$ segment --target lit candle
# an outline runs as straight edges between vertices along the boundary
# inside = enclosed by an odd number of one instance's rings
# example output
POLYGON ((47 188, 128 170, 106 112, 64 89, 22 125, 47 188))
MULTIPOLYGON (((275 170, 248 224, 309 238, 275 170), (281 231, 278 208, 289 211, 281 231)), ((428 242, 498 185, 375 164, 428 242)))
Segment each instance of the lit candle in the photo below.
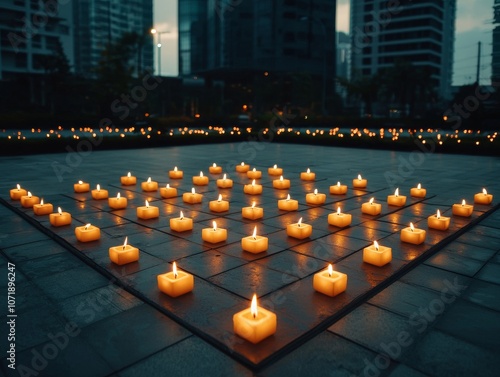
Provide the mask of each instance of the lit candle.
POLYGON ((377 241, 374 241, 374 244, 367 247, 363 249, 363 262, 371 264, 380 267, 392 261, 392 248, 379 245, 377 241))
POLYGON ((180 217, 178 218, 173 218, 169 221, 171 229, 177 232, 182 232, 186 231, 194 229, 193 228, 193 219, 184 217, 184 215, 182 211, 180 211, 180 217))
POLYGON ((406 202, 406 196, 400 195, 399 194, 399 188, 396 188, 394 195, 388 195, 387 197, 387 201, 389 205, 398 206, 404 206, 406 202))
POLYGON ((241 239, 241 245, 243 250, 251 253, 255 254, 266 251, 268 248, 268 237, 258 236, 257 233, 257 227, 255 226, 252 236, 245 237, 241 239))
POLYGON ((148 201, 146 199, 145 204, 145 206, 143 206, 137 207, 136 214, 137 212, 137 217, 144 220, 148 219, 157 218, 159 217, 159 208, 155 206, 150 206, 148 201))
POLYGON ((347 214, 341 213, 341 209, 339 206, 336 213, 332 213, 328 215, 328 224, 339 227, 345 227, 350 225, 352 220, 352 216, 351 214, 347 214))
POLYGON ((458 216, 466 217, 470 217, 473 211, 473 205, 467 205, 465 199, 464 199, 461 204, 453 204, 452 209, 452 214, 458 216))
POLYGON ((426 195, 426 189, 424 188, 422 188, 420 183, 418 183, 417 187, 411 188, 410 193, 411 196, 413 197, 424 198, 426 195))
POLYGON ((151 180, 151 177, 148 177, 147 181, 141 183, 141 189, 146 192, 150 192, 157 191, 158 189, 158 182, 154 181, 151 180))
POLYGON ((126 186, 130 185, 134 185, 138 182, 137 181, 136 177, 131 175, 131 172, 128 172, 126 176, 122 176, 120 179, 121 184, 126 186))
POLYGON ((301 172, 300 175, 301 180, 310 181, 316 180, 315 179, 315 173, 311 172, 309 167, 306 172, 301 172))
POLYGON ((213 164, 213 165, 209 167, 209 172, 212 174, 218 174, 222 173, 222 167, 216 165, 218 164, 214 163, 213 164))
POLYGON ((44 201, 42 198, 39 204, 35 204, 34 203, 33 208, 35 215, 44 215, 51 214, 53 211, 53 205, 49 203, 44 203, 44 201))
POLYGON ((363 203, 361 208, 362 212, 363 213, 373 215, 377 215, 381 213, 381 204, 377 203, 374 203, 374 198, 371 198, 368 203, 363 203))
POLYGON ((262 193, 262 185, 258 184, 255 183, 255 179, 254 179, 251 184, 244 185, 244 193, 253 195, 257 195, 262 193))
POLYGON ((100 230, 99 228, 88 223, 84 226, 80 226, 75 228, 75 234, 78 241, 83 242, 88 242, 95 241, 100 239, 100 230))
POLYGON ((359 173, 357 179, 353 179, 352 183, 354 188, 366 188, 367 186, 367 179, 363 179, 359 173))
POLYGON ((162 198, 166 198, 166 199, 174 197, 178 196, 177 195, 177 189, 172 187, 168 184, 165 185, 167 186, 160 188, 160 194, 162 198))
POLYGON ((222 188, 229 188, 233 187, 233 180, 227 178, 227 174, 224 174, 222 179, 217 179, 216 184, 217 182, 217 187, 222 188))
POLYGON ((336 183, 338 184, 330 186, 330 194, 339 195, 343 195, 347 193, 347 185, 341 185, 340 181, 336 183))
POLYGON ((247 173, 249 170, 250 168, 251 167, 243 162, 242 161, 240 165, 236 165, 235 170, 236 168, 236 172, 243 173, 247 173))
POLYGON ((167 273, 158 275, 157 280, 158 287, 160 291, 172 297, 177 297, 192 291, 194 288, 194 279, 193 275, 183 271, 177 270, 176 262, 173 262, 172 271, 167 273))
POLYGON ((272 167, 269 167, 268 170, 268 174, 274 176, 279 176, 283 174, 283 169, 278 167, 276 164, 272 167))
POLYGON ((202 171, 201 170, 199 176, 193 176, 192 181, 194 185, 203 186, 208 185, 209 181, 208 176, 204 176, 202 171))
POLYGON ((169 177, 172 179, 182 179, 183 177, 183 171, 179 170, 178 169, 176 165, 174 168, 174 169, 169 171, 169 177))
POLYGON ((17 186, 17 187, 13 189, 10 190, 10 196, 12 200, 20 200, 22 196, 28 195, 27 194, 27 190, 23 189, 18 183, 17 186))
POLYGON ((58 213, 51 213, 49 216, 49 220, 51 225, 55 227, 63 226, 66 225, 70 225, 72 220, 70 213, 66 212, 63 212, 61 208, 59 206, 58 208, 58 213))
POLYGON ((410 223, 410 227, 405 228, 401 230, 401 235, 400 237, 402 242, 405 242, 413 244, 418 245, 424 242, 426 237, 426 231, 422 229, 415 228, 413 224, 414 223, 410 223))
POLYGON ((299 239, 303 239, 309 237, 312 233, 312 226, 308 224, 303 224, 302 221, 302 216, 297 223, 288 224, 287 227, 287 235, 291 237, 299 239))
POLYGON ((347 275, 333 270, 332 264, 329 264, 327 269, 324 270, 315 274, 313 278, 313 288, 318 292, 322 293, 331 297, 333 297, 345 291, 347 286, 347 275))
POLYGON ((194 188, 193 187, 190 193, 189 192, 183 193, 183 201, 186 203, 192 204, 201 203, 202 201, 202 194, 196 193, 194 188))
POLYGON ((319 194, 317 189, 314 189, 314 191, 315 192, 306 194, 306 203, 310 204, 317 205, 323 204, 326 200, 326 194, 320 193, 319 194))
POLYGON ((202 229, 202 240, 208 242, 213 243, 217 243, 225 241, 227 238, 227 230, 222 228, 217 228, 217 225, 215 221, 213 221, 213 227, 211 228, 206 228, 202 229))
POLYGON ((290 194, 288 194, 286 199, 284 199, 278 200, 278 208, 281 210, 290 211, 294 211, 298 210, 298 201, 290 198, 290 194))
POLYGON ((139 249, 128 244, 127 243, 128 237, 126 237, 123 245, 112 247, 109 248, 109 257, 112 262, 118 265, 122 265, 134 262, 139 260, 139 249))
POLYGON ((247 173, 247 177, 250 179, 260 179, 262 175, 262 172, 257 170, 255 169, 257 168, 253 168, 253 169, 248 171, 247 173))
POLYGON ((273 187, 277 189, 286 189, 290 188, 290 180, 286 179, 283 178, 283 176, 279 176, 281 177, 277 180, 273 180, 273 187))
POLYGON ((229 210, 229 202, 224 200, 222 200, 222 194, 219 194, 218 199, 213 201, 209 201, 209 209, 214 212, 224 212, 229 210))
POLYGON ((37 196, 33 196, 31 192, 29 190, 26 196, 21 196, 21 199, 20 199, 22 207, 27 208, 32 208, 33 206, 34 205, 39 203, 40 202, 40 198, 37 196))
POLYGON ((491 203, 493 199, 493 195, 487 193, 487 191, 484 187, 482 191, 482 192, 474 195, 474 203, 479 204, 483 204, 487 205, 491 204, 491 203))
POLYGON ((97 184, 96 189, 91 191, 92 198, 96 200, 108 199, 108 190, 102 189, 101 188, 99 184, 97 184))
POLYGON ((243 207, 242 210, 242 217, 247 219, 254 220, 258 219, 263 217, 264 213, 264 212, 263 208, 257 207, 255 207, 255 200, 250 207, 243 207))
POLYGON ((252 301, 251 307, 237 313, 233 315, 233 326, 235 334, 236 334, 250 342, 255 344, 272 335, 276 332, 277 324, 277 319, 276 314, 258 306, 257 303, 257 298, 254 293, 252 301))
POLYGON ((450 222, 450 218, 448 217, 441 216, 440 212, 438 209, 436 215, 432 215, 428 217, 428 227, 433 229, 442 230, 446 230, 449 228, 450 222))
POLYGON ((79 193, 84 193, 90 191, 90 187, 89 183, 84 182, 80 180, 75 184, 74 185, 74 192, 79 193))
POLYGON ((127 198, 123 197, 122 198, 119 192, 118 192, 116 197, 112 197, 108 199, 108 203, 109 207, 116 210, 117 209, 122 209, 126 208, 128 203, 127 198))

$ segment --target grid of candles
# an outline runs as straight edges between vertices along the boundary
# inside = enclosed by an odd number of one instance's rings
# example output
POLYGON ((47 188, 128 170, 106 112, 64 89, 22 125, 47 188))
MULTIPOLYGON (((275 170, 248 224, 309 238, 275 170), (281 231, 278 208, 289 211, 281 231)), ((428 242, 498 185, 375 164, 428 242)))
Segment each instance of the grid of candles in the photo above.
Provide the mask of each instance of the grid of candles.
MULTIPOLYGON (((257 295, 253 295, 250 307, 233 315, 233 326, 235 334, 255 344, 276 333, 277 323, 277 315, 257 305, 257 295)), ((58 207, 55 212, 52 203, 47 203, 18 184, 10 192, 11 200, 20 201, 23 208, 32 208, 35 215, 39 216, 48 215, 51 226, 57 227, 70 225, 72 221, 71 214, 58 207)), ((160 291, 174 298, 190 292, 194 289, 194 275, 179 269, 174 261, 171 271, 157 276, 157 284, 160 291)), ((313 275, 313 290, 334 298, 347 289, 347 275, 335 270, 330 263, 327 268, 313 275)), ((90 191, 93 200, 108 200, 109 207, 114 210, 127 208, 127 199, 118 193, 115 197, 109 197, 109 193, 98 184, 95 189, 90 190, 90 184, 79 180, 73 187, 75 193, 86 193, 90 191)), ((363 248, 363 262, 380 267, 390 263, 392 259, 392 249, 374 241, 373 245, 363 248)), ((115 264, 122 265, 138 261, 140 257, 139 249, 129 244, 127 236, 123 244, 109 248, 109 258, 115 264)), ((251 195, 258 195, 262 193, 262 185, 256 184, 256 180, 262 178, 262 172, 243 162, 235 167, 236 172, 246 174, 252 182, 244 186, 244 193, 251 195)), ((242 251, 256 254, 265 252, 268 248, 268 238, 257 234, 257 225, 252 235, 240 239, 242 251)), ((159 188, 159 183, 149 178, 140 184, 143 192, 159 192, 162 198, 177 198, 177 189, 169 185, 159 188)), ((75 236, 79 242, 92 242, 100 239, 100 228, 89 223, 85 225, 75 227, 75 236)), ((426 238, 426 231, 411 225, 401 230, 400 241, 417 245, 424 243, 426 238)), ((202 241, 216 244, 227 240, 227 229, 219 228, 214 220, 211 227, 202 229, 202 241)), ((299 239, 310 238, 313 229, 311 224, 302 223, 302 216, 296 223, 288 224, 286 230, 288 236, 299 239)), ((179 217, 169 219, 170 228, 178 233, 193 230, 193 219, 185 217, 181 210, 179 217)), ((328 224, 341 228, 349 226, 353 215, 342 212, 339 206, 337 211, 328 215, 328 224)), ((443 231, 450 227, 450 217, 444 217, 437 209, 437 213, 428 217, 427 222, 428 228, 443 231)), ((283 169, 275 165, 268 169, 268 175, 280 178, 273 180, 273 188, 280 190, 290 188, 290 180, 283 178, 283 169)), ((145 204, 136 209, 137 217, 145 220, 159 217, 159 207, 151 206, 146 199, 145 204)), ((249 220, 256 220, 264 217, 264 209, 256 206, 254 200, 251 206, 241 208, 242 217, 249 220)), ((474 206, 463 201, 452 205, 453 216, 471 217, 474 206)), ((381 203, 376 203, 373 198, 361 205, 361 213, 375 216, 381 213, 381 203)), ((217 199, 209 202, 209 210, 217 213, 229 211, 229 201, 223 200, 221 193, 217 199)), ((326 200, 326 195, 315 190, 311 193, 306 193, 305 202, 311 205, 322 205, 326 200)), ((286 199, 279 199, 277 205, 280 210, 289 211, 298 211, 298 201, 293 199, 288 195, 286 199)), ((401 207, 406 204, 406 197, 396 189, 393 195, 387 195, 387 205, 401 207)), ((203 195, 197 193, 194 187, 182 195, 183 202, 191 204, 201 203, 203 195)), ((474 195, 474 203, 488 205, 493 201, 493 195, 484 190, 474 195)), ((330 195, 346 195, 348 187, 338 182, 329 188, 330 195)), ((353 189, 365 189, 369 181, 359 175, 351 181, 353 189)), ((410 190, 410 196, 417 198, 426 198, 426 189, 419 184, 410 190)), ((130 173, 119 178, 122 186, 132 186, 137 184, 137 178, 130 173)), ((215 182, 219 188, 233 188, 233 181, 225 174, 215 182)), ((209 184, 209 178, 201 171, 199 175, 192 177, 193 185, 201 186, 209 184)), ((300 179, 306 181, 315 181, 315 174, 308 169, 300 174, 300 179)), ((183 179, 183 172, 176 167, 168 173, 171 179, 183 179)), ((209 169, 210 174, 222 174, 222 168, 214 163, 209 169)))

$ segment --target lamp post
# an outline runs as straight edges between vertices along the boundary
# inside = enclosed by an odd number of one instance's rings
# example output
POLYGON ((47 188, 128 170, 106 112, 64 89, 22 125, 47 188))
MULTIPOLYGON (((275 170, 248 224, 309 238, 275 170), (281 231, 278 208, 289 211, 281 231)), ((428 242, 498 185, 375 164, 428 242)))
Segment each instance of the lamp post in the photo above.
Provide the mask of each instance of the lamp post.
POLYGON ((157 58, 158 72, 158 76, 161 76, 161 46, 162 48, 161 39, 161 34, 166 34, 170 32, 166 31, 158 31, 158 30, 154 28, 150 31, 152 35, 157 35, 157 58))
POLYGON ((321 107, 322 115, 326 115, 326 85, 327 77, 326 79, 327 73, 327 47, 326 49, 327 37, 326 28, 323 22, 318 18, 305 16, 301 18, 300 17, 300 21, 306 21, 310 19, 316 22, 320 25, 323 35, 324 40, 323 51, 323 62, 322 85, 322 103, 321 107))

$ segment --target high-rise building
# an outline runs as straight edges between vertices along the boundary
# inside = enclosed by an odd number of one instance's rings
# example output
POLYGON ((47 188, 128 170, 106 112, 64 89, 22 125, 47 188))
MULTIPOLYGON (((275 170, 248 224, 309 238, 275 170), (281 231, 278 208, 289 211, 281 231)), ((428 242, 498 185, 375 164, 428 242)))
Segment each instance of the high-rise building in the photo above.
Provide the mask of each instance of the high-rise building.
POLYGON ((492 75, 491 79, 492 83, 500 83, 500 0, 495 0, 494 5, 494 19, 493 21, 496 25, 493 31, 492 61, 492 75))
POLYGON ((417 67, 425 67, 431 75, 431 80, 441 98, 449 98, 451 87, 456 0, 421 0, 417 1, 407 0, 392 1, 382 0, 351 0, 352 73, 352 77, 365 77, 374 75, 381 69, 391 67, 399 60, 403 60, 417 67))
POLYGON ((150 33, 153 23, 153 7, 152 0, 79 0, 74 3, 74 20, 75 30, 74 34, 75 62, 75 73, 93 78, 95 68, 98 66, 102 52, 108 44, 117 42, 125 33, 135 33, 139 36, 136 48, 137 54, 131 63, 135 67, 136 75, 141 73, 144 69, 153 67, 153 37, 150 33))

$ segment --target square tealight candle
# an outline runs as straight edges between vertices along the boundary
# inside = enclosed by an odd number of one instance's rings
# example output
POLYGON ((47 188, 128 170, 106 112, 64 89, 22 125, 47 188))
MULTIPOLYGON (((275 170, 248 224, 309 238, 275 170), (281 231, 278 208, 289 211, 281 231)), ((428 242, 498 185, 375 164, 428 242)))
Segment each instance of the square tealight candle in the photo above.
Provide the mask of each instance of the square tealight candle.
POLYGON ((214 212, 224 212, 229 210, 229 202, 227 201, 222 199, 222 195, 220 194, 219 193, 218 199, 209 202, 209 209, 214 212))
POLYGON ((283 176, 280 176, 280 178, 276 180, 273 180, 273 187, 277 189, 289 189, 290 187, 290 180, 288 179, 284 179, 283 176))
POLYGON ((247 173, 247 177, 254 180, 256 179, 260 179, 262 175, 262 172, 258 170, 255 169, 257 168, 253 168, 253 169, 248 171, 247 173))
POLYGON ((222 167, 217 165, 216 163, 213 163, 213 165, 209 167, 209 170, 210 174, 218 174, 222 173, 222 167))
POLYGON ((151 180, 151 177, 148 177, 147 181, 141 183, 141 187, 142 191, 146 192, 150 192, 157 191, 158 189, 158 182, 154 181, 151 180))
POLYGON ((410 194, 412 197, 423 198, 426 196, 426 189, 421 187, 421 185, 422 184, 418 183, 417 187, 411 188, 410 193, 410 194))
POLYGON ((80 226, 75 228, 75 234, 78 241, 83 242, 88 242, 95 241, 100 239, 100 230, 98 227, 94 226, 89 223, 84 226, 80 226))
POLYGON ((22 207, 27 208, 32 208, 33 206, 34 205, 39 203, 40 202, 40 198, 38 196, 34 196, 28 191, 27 195, 23 196, 21 196, 20 200, 22 207))
POLYGON ((83 182, 81 180, 74 184, 74 192, 79 193, 85 193, 90 191, 90 187, 89 183, 83 182))
POLYGON ((192 188, 191 192, 189 192, 183 193, 183 202, 191 204, 201 203, 203 195, 198 193, 196 193, 194 188, 192 188))
POLYGON ((237 313, 233 315, 233 328, 235 333, 241 337, 254 344, 258 343, 264 339, 272 335, 276 332, 277 324, 277 319, 276 314, 269 311, 261 307, 257 306, 257 300, 256 295, 254 295, 252 301, 251 307, 237 313))
POLYGON ((236 166, 235 168, 236 172, 243 173, 247 173, 249 171, 250 167, 249 165, 244 163, 245 162, 241 162, 241 164, 236 166))
POLYGON ((312 227, 311 225, 302 223, 302 219, 301 217, 297 223, 289 224, 287 226, 287 235, 294 238, 299 239, 304 239, 308 237, 312 234, 312 227))
POLYGON ((268 170, 268 174, 274 176, 279 176, 283 174, 283 169, 278 167, 276 164, 272 167, 269 167, 268 170))
POLYGON ((255 180, 253 180, 251 184, 244 185, 244 193, 247 194, 254 195, 258 195, 262 193, 262 185, 258 184, 255 183, 255 180))
POLYGON ((441 216, 440 212, 438 209, 436 215, 432 215, 428 217, 428 227, 432 229, 441 230, 446 230, 449 228, 450 222, 450 218, 448 217, 441 216))
POLYGON ((374 244, 367 247, 363 249, 363 262, 371 264, 380 267, 385 265, 390 262, 391 262, 392 258, 392 248, 379 245, 376 240, 374 244))
POLYGON ((172 297, 177 297, 192 291, 194 288, 194 279, 193 275, 183 271, 177 270, 176 263, 177 262, 173 262, 173 266, 172 271, 167 273, 158 275, 157 280, 158 287, 160 291, 172 297))
POLYGON ((257 229, 255 226, 254 231, 252 236, 245 237, 241 239, 241 245, 243 250, 255 254, 260 253, 266 251, 268 248, 268 238, 263 236, 257 236, 257 229))
POLYGON ((396 188, 394 195, 388 195, 387 198, 387 202, 389 205, 396 206, 404 206, 406 202, 406 196, 400 195, 399 194, 399 188, 396 188))
POLYGON ((178 169, 176 165, 174 168, 174 169, 169 171, 169 178, 174 179, 182 179, 183 177, 183 171, 179 170, 178 169))
POLYGON ((224 174, 222 179, 217 179, 216 183, 218 188, 229 188, 233 187, 233 180, 227 178, 227 174, 224 174))
POLYGON ((58 207, 58 211, 59 212, 50 214, 49 217, 50 224, 55 227, 63 226, 66 225, 70 225, 72 220, 70 213, 66 212, 63 212, 60 207, 58 207))
POLYGON ((176 197, 177 195, 177 189, 172 187, 168 184, 164 187, 160 188, 160 193, 161 197, 166 199, 176 197))
POLYGON ((192 230, 193 228, 193 219, 184 217, 182 210, 180 213, 180 217, 176 218, 171 218, 169 222, 171 230, 178 232, 182 232, 192 230))
POLYGON ((307 204, 316 205, 320 205, 326 202, 326 194, 320 193, 319 194, 317 189, 315 189, 313 193, 310 193, 306 194, 306 202, 307 204))
POLYGON ((159 217, 159 208, 155 206, 150 206, 148 201, 146 200, 145 202, 145 206, 143 206, 137 207, 136 212, 138 218, 145 220, 159 217))
POLYGON ((327 269, 324 270, 315 274, 313 278, 313 288, 318 292, 322 293, 331 297, 333 297, 345 291, 347 286, 347 275, 333 270, 332 266, 333 265, 329 264, 327 269))
POLYGON ((120 177, 120 181, 122 185, 128 186, 130 185, 134 185, 137 183, 137 179, 134 175, 133 177, 129 171, 126 176, 124 176, 120 177))
POLYGON ((101 188, 99 184, 97 184, 96 189, 92 190, 91 193, 93 199, 98 200, 107 199, 108 197, 108 190, 102 189, 101 188))
POLYGON ((300 174, 300 178, 301 180, 310 181, 314 181, 315 179, 315 173, 311 172, 309 167, 306 172, 301 172, 300 174))
POLYGON ((488 194, 486 189, 484 188, 483 187, 483 191, 474 195, 474 203, 478 204, 482 204, 487 205, 491 204, 492 200, 493 200, 493 196, 492 194, 488 194))
POLYGON ((371 198, 369 202, 363 203, 361 208, 362 212, 363 213, 371 215, 377 215, 381 213, 381 204, 377 203, 374 203, 374 198, 371 198))
POLYGON ((39 204, 34 204, 33 207, 34 214, 39 216, 41 215, 45 215, 50 214, 53 212, 53 205, 49 203, 44 203, 44 201, 42 198, 39 204))
POLYGON ((123 209, 127 207, 128 202, 127 198, 123 197, 121 197, 120 193, 117 193, 117 196, 115 197, 108 198, 108 204, 111 209, 115 209, 115 210, 119 209, 123 209))
POLYGON ((473 205, 468 205, 464 199, 461 204, 453 204, 452 209, 452 214, 458 216, 466 217, 470 217, 472 215, 473 209, 473 205))
POLYGON ((422 229, 415 228, 413 224, 414 223, 410 223, 410 227, 405 228, 401 230, 400 238, 402 242, 405 242, 417 245, 421 244, 425 241, 426 235, 426 231, 422 229))
POLYGON ((242 210, 242 217, 247 219, 254 220, 258 219, 263 217, 264 213, 264 212, 263 208, 255 206, 255 202, 253 202, 251 207, 243 207, 242 210))
POLYGON ((127 236, 123 245, 112 247, 109 248, 109 257, 112 262, 118 265, 122 265, 134 262, 139 260, 139 249, 131 245, 127 244, 127 236))
POLYGON ((209 181, 208 176, 204 176, 202 171, 200 171, 200 175, 198 176, 194 176, 192 177, 192 181, 194 185, 203 186, 208 185, 209 181))
POLYGON ((343 185, 339 182, 336 183, 338 184, 330 186, 330 190, 329 188, 330 194, 337 195, 343 195, 347 193, 347 185, 343 185))
POLYGON ((202 240, 206 242, 213 243, 217 243, 225 241, 227 238, 227 230, 222 228, 218 228, 215 221, 213 221, 213 227, 211 228, 206 228, 202 229, 202 240))
POLYGON ((339 227, 345 227, 350 225, 352 220, 352 215, 350 214, 341 213, 341 210, 339 206, 336 213, 332 213, 328 215, 328 224, 339 227))
POLYGON ((278 208, 281 210, 290 211, 294 211, 298 210, 298 201, 296 200, 291 199, 289 194, 288 194, 286 199, 284 199, 278 200, 278 208))
POLYGON ((17 186, 17 187, 13 189, 10 190, 10 196, 12 200, 20 200, 22 196, 26 196, 27 194, 27 190, 23 189, 18 183, 17 186))
POLYGON ((352 182, 353 188, 359 189, 362 188, 366 188, 367 186, 367 179, 363 179, 359 174, 358 177, 354 179, 353 180, 352 182))

